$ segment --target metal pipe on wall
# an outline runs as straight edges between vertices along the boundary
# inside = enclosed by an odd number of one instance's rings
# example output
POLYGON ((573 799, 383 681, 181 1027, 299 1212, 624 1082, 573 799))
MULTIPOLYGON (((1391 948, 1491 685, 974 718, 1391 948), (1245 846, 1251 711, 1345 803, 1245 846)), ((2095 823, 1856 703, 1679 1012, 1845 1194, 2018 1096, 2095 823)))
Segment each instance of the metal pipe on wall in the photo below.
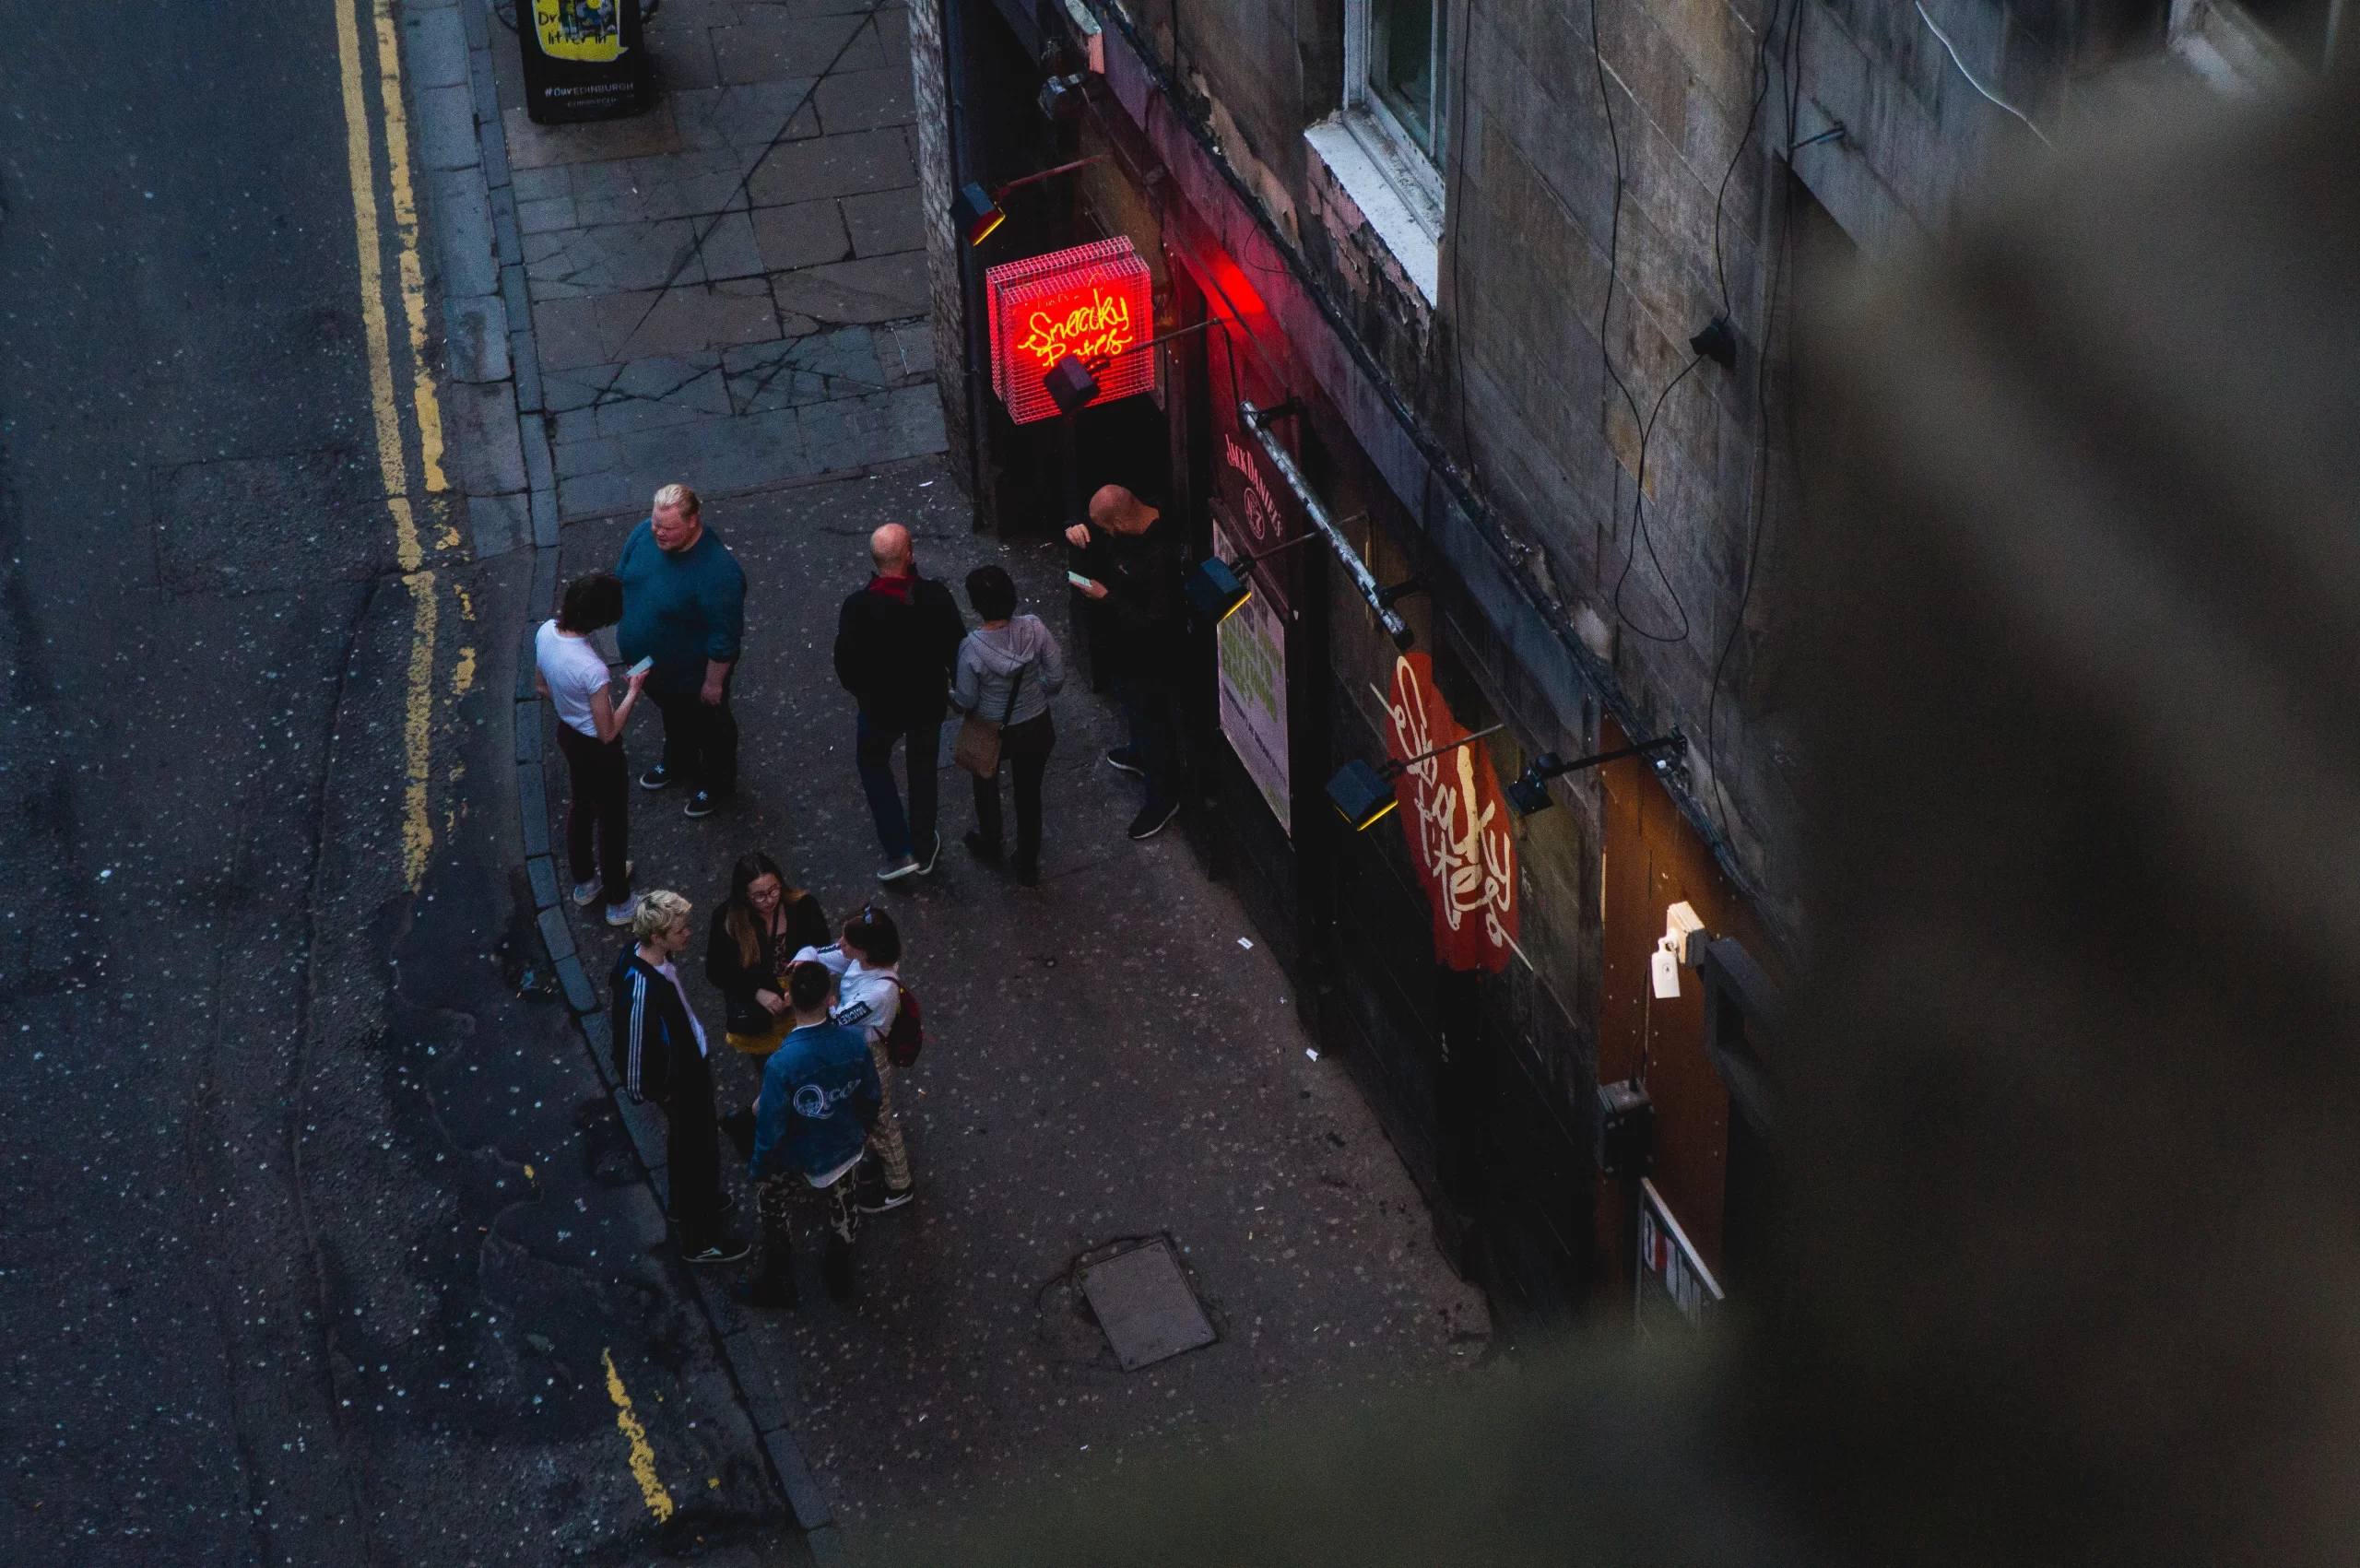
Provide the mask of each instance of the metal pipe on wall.
POLYGON ((1397 612, 1382 601, 1384 591, 1348 538, 1342 533, 1311 487, 1292 455, 1276 439, 1263 421, 1273 416, 1246 400, 1239 405, 1241 421, 1250 430, 1315 525, 1327 538, 1332 550, 1352 576, 1360 592, 1398 648, 1408 650, 1415 637, 1397 612))

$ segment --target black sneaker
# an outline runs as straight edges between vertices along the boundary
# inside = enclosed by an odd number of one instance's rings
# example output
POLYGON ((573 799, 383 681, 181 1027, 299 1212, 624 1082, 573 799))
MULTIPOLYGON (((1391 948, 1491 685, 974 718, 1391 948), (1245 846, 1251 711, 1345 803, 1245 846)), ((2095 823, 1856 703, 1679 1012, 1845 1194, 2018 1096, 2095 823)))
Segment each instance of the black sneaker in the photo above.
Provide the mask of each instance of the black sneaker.
POLYGON ((799 1291, 791 1279, 773 1280, 759 1277, 730 1285, 728 1294, 732 1300, 743 1305, 777 1310, 791 1310, 799 1306, 799 1291))
POLYGON ((1166 806, 1150 805, 1143 808, 1128 826, 1128 837, 1135 841, 1143 841, 1154 837, 1175 817, 1181 808, 1177 801, 1166 806))
POLYGON ((749 1256, 752 1250, 750 1242, 744 1239, 724 1235, 714 1239, 700 1249, 692 1251, 683 1248, 683 1261, 694 1265, 726 1264, 739 1261, 749 1256))
POLYGON ((701 819, 710 815, 716 809, 717 801, 707 790, 698 789, 692 793, 685 804, 683 815, 691 819, 701 819))
POLYGON ((985 839, 979 831, 970 830, 963 836, 964 844, 976 858, 985 864, 996 866, 1001 863, 1003 852, 999 845, 985 839))
POLYGON ((1145 767, 1128 747, 1107 749, 1103 754, 1103 760, 1110 765, 1121 771, 1139 776, 1145 776, 1145 767))
POLYGON ((1019 862, 1012 867, 1015 878, 1020 886, 1029 888, 1036 886, 1039 879, 1039 873, 1037 865, 1030 863, 1019 862))
POLYGON ((914 1199, 914 1183, 909 1186, 895 1188, 880 1184, 873 1191, 864 1192, 856 1199, 856 1206, 860 1212, 867 1214, 883 1213, 905 1205, 914 1199))
POLYGON ((638 781, 640 787, 653 791, 668 787, 674 781, 665 766, 660 763, 640 774, 638 781))

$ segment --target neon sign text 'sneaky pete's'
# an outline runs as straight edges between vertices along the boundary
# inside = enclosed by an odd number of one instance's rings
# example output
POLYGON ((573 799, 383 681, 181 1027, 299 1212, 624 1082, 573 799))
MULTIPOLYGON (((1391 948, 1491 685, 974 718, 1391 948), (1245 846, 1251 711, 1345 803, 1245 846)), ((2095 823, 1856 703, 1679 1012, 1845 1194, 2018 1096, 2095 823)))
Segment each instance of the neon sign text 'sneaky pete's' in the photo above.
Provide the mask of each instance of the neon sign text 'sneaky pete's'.
POLYGON ((1068 352, 1085 360, 1119 354, 1135 341, 1128 300, 1119 294, 1110 295, 1093 282, 1088 301, 1057 304, 1066 311, 1061 319, 1051 310, 1034 310, 1028 319, 1028 335, 1018 344, 1045 371, 1068 352))

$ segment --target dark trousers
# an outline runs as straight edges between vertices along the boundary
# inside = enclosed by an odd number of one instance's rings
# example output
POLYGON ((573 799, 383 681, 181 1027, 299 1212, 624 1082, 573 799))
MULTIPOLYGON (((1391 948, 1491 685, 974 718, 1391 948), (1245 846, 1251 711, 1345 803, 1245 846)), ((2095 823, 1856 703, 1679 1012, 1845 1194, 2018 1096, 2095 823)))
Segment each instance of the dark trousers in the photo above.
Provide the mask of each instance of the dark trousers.
POLYGON ((937 830, 941 720, 938 717, 897 727, 875 722, 865 713, 856 721, 856 765, 874 817, 879 842, 889 859, 931 852, 937 830), (891 753, 896 743, 904 740, 909 807, 906 818, 891 769, 891 753))
POLYGON ((630 898, 627 866, 629 774, 621 738, 603 743, 561 723, 558 727, 560 748, 568 767, 569 787, 566 836, 571 878, 575 884, 587 883, 595 874, 601 879, 603 898, 609 906, 620 906, 630 898))
MULTIPOLYGON (((1002 763, 1012 778, 1016 823, 1015 851, 1011 866, 1021 874, 1037 874, 1042 839, 1042 784, 1055 738, 1050 714, 1045 711, 1033 718, 1007 727, 1002 733, 1002 763)), ((990 848, 997 850, 1003 844, 1003 824, 997 772, 991 778, 972 777, 978 831, 990 848)))
POLYGON ((648 692, 660 710, 664 733, 662 766, 694 789, 702 789, 719 798, 735 793, 738 769, 738 728, 730 708, 726 683, 719 704, 704 704, 695 688, 682 692, 648 692))
POLYGON ((1179 799, 1178 749, 1175 705, 1171 686, 1160 678, 1130 674, 1115 677, 1113 684, 1129 732, 1126 749, 1144 769, 1146 779, 1146 808, 1162 808, 1179 799))
POLYGON ((667 1166, 670 1188, 670 1211, 683 1251, 699 1251, 719 1235, 721 1209, 720 1148, 710 1063, 693 1056, 677 1066, 670 1096, 659 1103, 667 1120, 667 1166))
POLYGON ((756 1280, 763 1288, 781 1292, 793 1292, 792 1252, 796 1207, 808 1200, 824 1202, 829 1232, 822 1261, 822 1275, 832 1295, 849 1295, 853 1248, 861 1219, 854 1202, 858 1167, 855 1166, 826 1189, 813 1188, 801 1173, 793 1173, 764 1178, 756 1185, 756 1196, 762 1250, 756 1280))

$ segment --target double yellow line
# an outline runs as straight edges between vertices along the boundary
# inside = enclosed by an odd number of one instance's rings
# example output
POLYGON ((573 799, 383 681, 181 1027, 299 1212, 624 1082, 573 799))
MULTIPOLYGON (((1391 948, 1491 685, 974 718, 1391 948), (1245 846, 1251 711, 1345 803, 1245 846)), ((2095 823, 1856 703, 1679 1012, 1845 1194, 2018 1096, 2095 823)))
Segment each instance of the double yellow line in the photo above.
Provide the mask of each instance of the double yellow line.
MULTIPOLYGON (((437 615, 436 574, 424 567, 425 555, 415 512, 395 376, 385 290, 384 246, 376 184, 376 148, 365 88, 360 11, 367 4, 372 14, 388 182, 397 243, 397 276, 408 337, 411 376, 410 403, 419 441, 422 487, 431 496, 446 491, 442 419, 428 352, 426 308, 397 32, 389 0, 334 0, 361 298, 375 433, 386 505, 394 528, 397 560, 413 604, 412 642, 406 696, 405 740, 404 867, 407 882, 414 891, 422 878, 434 839, 429 808, 432 690, 437 615)), ((446 529, 437 548, 456 544, 455 535, 446 529)))

